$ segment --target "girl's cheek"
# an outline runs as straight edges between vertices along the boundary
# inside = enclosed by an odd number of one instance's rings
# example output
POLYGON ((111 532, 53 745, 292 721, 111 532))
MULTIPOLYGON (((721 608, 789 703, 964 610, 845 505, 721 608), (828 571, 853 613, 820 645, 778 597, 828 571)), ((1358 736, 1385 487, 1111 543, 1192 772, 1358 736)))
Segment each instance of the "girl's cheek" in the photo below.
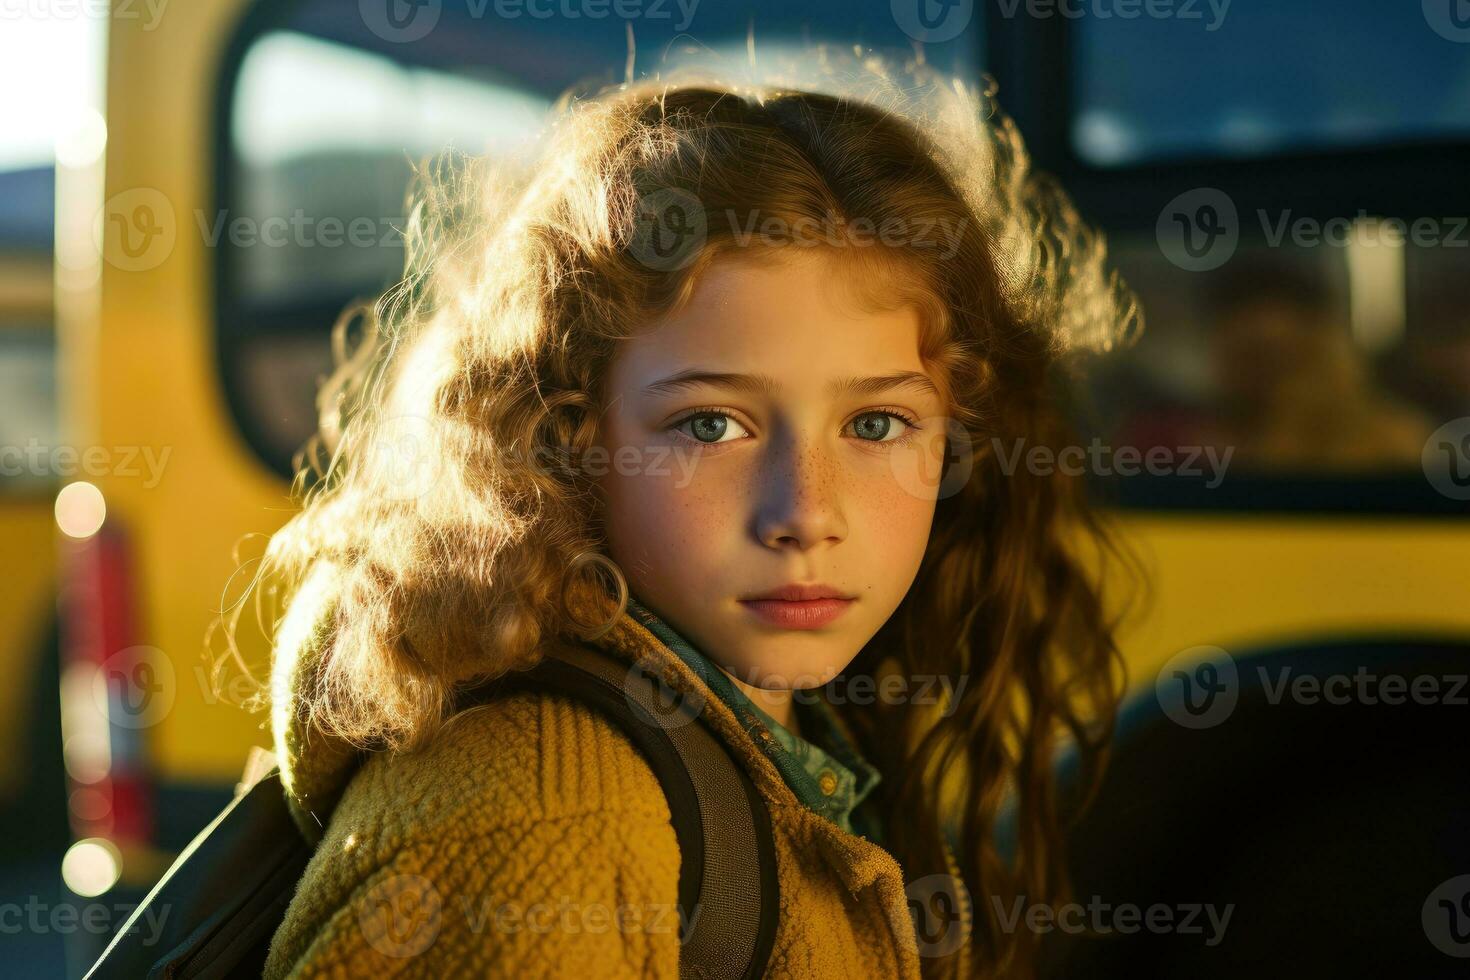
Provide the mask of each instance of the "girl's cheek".
POLYGON ((667 516, 671 525, 677 527, 684 547, 696 551, 725 539, 729 524, 740 521, 746 509, 745 484, 739 473, 730 467, 714 467, 709 458, 696 463, 688 473, 663 480, 649 490, 649 495, 667 516))
POLYGON ((701 551, 724 539, 725 523, 740 520, 744 482, 730 466, 716 467, 713 458, 703 458, 699 450, 658 448, 637 454, 625 451, 623 467, 615 467, 606 479, 610 488, 608 521, 610 534, 625 541, 641 543, 640 551, 651 556, 678 556, 690 562, 697 562, 701 551))
POLYGON ((935 500, 932 490, 928 493, 916 492, 887 472, 882 472, 865 481, 858 491, 848 498, 860 509, 868 526, 884 531, 891 528, 896 533, 903 534, 916 527, 925 526, 931 521, 935 508, 935 500))
POLYGON ((873 551, 869 557, 875 567, 880 567, 895 575, 908 568, 917 569, 927 544, 936 506, 935 483, 922 482, 916 487, 912 481, 901 476, 904 471, 895 472, 895 466, 880 465, 865 469, 860 478, 853 483, 847 496, 847 515, 849 527, 862 527, 873 551))

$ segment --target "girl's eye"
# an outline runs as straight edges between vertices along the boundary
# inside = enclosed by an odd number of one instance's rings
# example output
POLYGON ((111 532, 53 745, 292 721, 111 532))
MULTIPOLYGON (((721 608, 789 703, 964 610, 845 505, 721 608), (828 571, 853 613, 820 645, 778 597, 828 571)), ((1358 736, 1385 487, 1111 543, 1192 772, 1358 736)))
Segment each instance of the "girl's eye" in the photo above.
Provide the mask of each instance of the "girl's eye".
POLYGON ((749 434, 739 423, 729 416, 722 413, 710 412, 700 412, 688 417, 675 425, 674 429, 687 435, 702 443, 711 444, 729 441, 749 434))
MULTIPOLYGON (((735 441, 750 436, 749 431, 734 418, 722 411, 706 409, 696 411, 674 425, 670 428, 701 444, 711 445, 735 441)), ((918 427, 916 421, 895 410, 874 410, 859 415, 850 423, 858 440, 876 443, 894 442, 905 438, 918 427)))
POLYGON ((915 423, 893 411, 874 411, 865 413, 857 417, 852 424, 859 439, 874 442, 887 442, 902 438, 906 431, 915 427, 915 423))

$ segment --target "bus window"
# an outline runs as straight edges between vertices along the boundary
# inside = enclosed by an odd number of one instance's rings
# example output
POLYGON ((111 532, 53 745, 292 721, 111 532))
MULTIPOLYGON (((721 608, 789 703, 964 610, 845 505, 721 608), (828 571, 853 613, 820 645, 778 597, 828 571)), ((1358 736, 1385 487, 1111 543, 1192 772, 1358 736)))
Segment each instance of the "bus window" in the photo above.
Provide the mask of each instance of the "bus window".
POLYGON ((6 166, 13 162, 0 158, 0 446, 6 450, 0 461, 0 498, 39 497, 55 489, 55 454, 49 451, 59 443, 55 373, 55 339, 52 321, 52 212, 54 179, 50 167, 6 166))
POLYGON ((0 498, 39 497, 55 490, 56 483, 56 454, 50 450, 59 444, 56 409, 55 336, 50 324, 26 318, 8 319, 0 316, 0 446, 6 447, 6 458, 0 461, 0 498))
POLYGON ((267 457, 284 462, 312 431, 315 382, 330 367, 327 330, 341 306, 390 286, 403 271, 405 199, 413 162, 449 145, 476 154, 504 149, 498 136, 530 130, 548 102, 503 83, 402 65, 386 57, 284 30, 263 36, 248 52, 238 79, 231 139, 237 151, 229 173, 234 206, 220 211, 206 235, 219 235, 230 264, 221 284, 227 297, 230 334, 241 338, 232 367, 246 392, 245 401, 267 457))
POLYGON ((1461 138, 1470 128, 1470 64, 1461 45, 1443 42, 1430 31, 1440 29, 1470 37, 1470 26, 1455 28, 1448 13, 1455 4, 1438 5, 1447 14, 1444 24, 1427 23, 1429 5, 1356 0, 1324 6, 1307 0, 1277 0, 1271 4, 1202 3, 1178 7, 1178 17, 1086 18, 1077 20, 1072 90, 1076 105, 1070 132, 1078 155, 1093 166, 1112 166, 1178 157, 1244 156, 1310 148, 1342 148, 1417 140, 1461 138))
POLYGON ((289 32, 275 32, 260 39, 247 56, 238 81, 233 141, 239 149, 233 174, 240 228, 260 229, 265 235, 234 240, 235 282, 244 304, 264 311, 301 305, 392 282, 403 267, 404 197, 413 161, 451 145, 472 153, 501 153, 536 127, 549 102, 506 83, 401 65, 383 56, 289 32))
POLYGON ((1118 264, 1143 298, 1149 323, 1137 346, 1096 366, 1087 400, 1093 427, 1110 444, 1178 453, 1197 446, 1212 450, 1222 469, 1241 474, 1312 473, 1342 477, 1419 472, 1427 440, 1443 422, 1470 414, 1470 326, 1462 275, 1455 275, 1454 256, 1438 250, 1372 240, 1389 232, 1367 222, 1343 227, 1363 241, 1336 248, 1245 246, 1217 270, 1184 273, 1143 236, 1115 236, 1118 264))

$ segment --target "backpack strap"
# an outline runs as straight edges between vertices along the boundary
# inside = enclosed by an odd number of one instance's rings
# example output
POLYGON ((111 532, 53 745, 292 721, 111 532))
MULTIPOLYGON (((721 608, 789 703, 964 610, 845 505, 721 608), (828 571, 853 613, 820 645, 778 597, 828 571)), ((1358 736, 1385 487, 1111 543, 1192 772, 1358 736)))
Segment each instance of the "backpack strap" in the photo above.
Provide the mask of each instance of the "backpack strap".
POLYGON ((313 851, 290 817, 278 770, 271 769, 241 793, 192 841, 134 910, 86 975, 86 980, 183 980, 261 975, 270 943, 313 851))
POLYGON ((671 712, 654 679, 590 645, 565 646, 551 648, 534 668, 505 675, 462 694, 465 707, 517 686, 556 691, 598 709, 624 732, 649 762, 666 796, 681 854, 679 889, 680 933, 680 977, 704 980, 756 980, 763 974, 773 946, 779 908, 776 856, 769 812, 751 779, 699 712, 682 702, 671 712))

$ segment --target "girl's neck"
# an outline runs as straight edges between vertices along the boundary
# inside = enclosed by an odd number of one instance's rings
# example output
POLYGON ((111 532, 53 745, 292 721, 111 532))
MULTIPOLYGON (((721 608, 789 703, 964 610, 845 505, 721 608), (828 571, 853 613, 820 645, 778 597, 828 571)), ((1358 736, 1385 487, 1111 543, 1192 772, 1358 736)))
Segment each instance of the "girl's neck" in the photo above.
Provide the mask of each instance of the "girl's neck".
POLYGON ((794 735, 801 737, 791 692, 787 690, 767 690, 747 684, 717 664, 720 670, 758 707, 794 735))

